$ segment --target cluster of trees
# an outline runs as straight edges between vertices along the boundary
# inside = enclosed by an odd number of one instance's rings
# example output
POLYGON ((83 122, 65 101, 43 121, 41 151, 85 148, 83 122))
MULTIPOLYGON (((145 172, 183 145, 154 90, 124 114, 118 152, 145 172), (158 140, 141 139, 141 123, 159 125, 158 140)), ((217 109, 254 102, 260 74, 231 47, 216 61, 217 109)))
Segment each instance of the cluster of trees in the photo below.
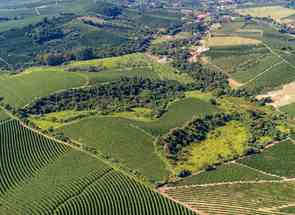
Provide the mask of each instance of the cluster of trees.
POLYGON ((32 104, 19 111, 24 115, 31 114, 38 115, 67 110, 80 110, 95 109, 104 113, 116 111, 123 111, 128 110, 133 107, 145 107, 154 108, 155 114, 160 115, 166 107, 169 102, 183 95, 185 88, 175 81, 157 81, 148 79, 134 78, 122 78, 121 80, 102 85, 79 89, 73 89, 53 94, 47 97, 40 98, 32 104))
POLYGON ((265 142, 261 142, 261 138, 268 137, 272 140, 280 141, 285 139, 286 137, 287 139, 287 133, 285 133, 278 129, 278 123, 280 120, 284 120, 282 116, 275 114, 271 116, 263 112, 255 111, 249 111, 248 114, 248 125, 250 132, 251 136, 248 142, 249 143, 249 147, 248 152, 250 154, 259 152, 262 148, 264 148, 267 143, 265 142))
POLYGON ((241 119, 239 114, 228 115, 230 114, 219 113, 221 114, 209 115, 202 118, 198 118, 193 120, 189 122, 184 126, 180 128, 176 128, 169 131, 170 132, 159 139, 158 144, 162 146, 167 157, 168 158, 174 161, 179 161, 180 155, 183 150, 183 148, 193 143, 197 143, 201 141, 206 139, 209 132, 216 128, 223 126, 228 122, 232 120, 237 120, 241 119))
POLYGON ((71 16, 63 16, 59 17, 55 17, 51 19, 45 18, 40 22, 33 26, 34 25, 29 25, 26 29, 26 36, 27 36, 33 39, 36 43, 40 44, 44 44, 44 43, 52 40, 59 39, 63 38, 66 35, 61 24, 60 26, 60 23, 64 23, 69 21, 73 19, 75 17, 71 16))

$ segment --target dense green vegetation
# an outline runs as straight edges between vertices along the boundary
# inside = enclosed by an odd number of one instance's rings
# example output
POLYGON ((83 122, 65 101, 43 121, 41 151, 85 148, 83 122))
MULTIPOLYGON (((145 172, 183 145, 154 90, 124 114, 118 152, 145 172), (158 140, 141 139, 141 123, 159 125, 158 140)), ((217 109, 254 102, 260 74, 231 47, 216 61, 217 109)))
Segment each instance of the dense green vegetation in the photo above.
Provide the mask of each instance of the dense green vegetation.
POLYGON ((184 87, 177 82, 171 81, 159 81, 147 79, 135 78, 122 78, 121 80, 112 82, 109 83, 91 87, 80 88, 68 90, 53 94, 47 97, 43 97, 37 100, 32 104, 28 106, 24 109, 24 113, 37 115, 68 110, 83 110, 94 109, 106 113, 116 111, 123 111, 128 110, 134 107, 146 107, 153 108, 156 116, 160 116, 169 102, 174 100, 182 95, 184 91, 184 87))
POLYGON ((106 58, 97 60, 83 61, 74 61, 69 64, 64 66, 65 71, 82 73, 90 78, 90 84, 108 82, 118 80, 123 77, 130 77, 128 78, 137 77, 147 79, 158 80, 156 79, 165 80, 174 80, 184 84, 193 82, 193 79, 189 75, 185 74, 180 74, 178 70, 167 64, 160 64, 151 59, 147 55, 140 53, 125 55, 117 57, 106 58))
POLYGON ((252 183, 238 184, 230 184, 211 186, 201 186, 173 188, 165 191, 164 192, 174 199, 175 199, 185 204, 190 204, 190 206, 205 213, 214 214, 222 214, 220 213, 229 214, 256 214, 263 215, 272 214, 271 210, 276 212, 275 207, 278 207, 293 204, 295 197, 295 186, 294 182, 267 182, 263 183, 258 183, 250 184, 252 183))
POLYGON ((122 6, 123 2, 97 1, 86 0, 87 1, 76 0, 71 2, 65 1, 59 1, 57 5, 52 1, 47 4, 42 2, 27 6, 27 11, 22 8, 15 11, 17 15, 13 16, 14 11, 7 8, 7 15, 5 9, 3 16, 10 20, 0 23, 0 31, 1 37, 0 41, 1 53, 0 51, 1 62, 0 67, 6 69, 21 69, 30 65, 42 64, 53 65, 58 65, 71 60, 85 60, 95 58, 99 58, 117 56, 129 53, 144 51, 148 46, 154 34, 161 29, 168 29, 174 25, 181 25, 180 17, 178 12, 174 10, 170 11, 153 9, 147 9, 144 14, 137 8, 131 9, 122 6))
POLYGON ((281 178, 267 175, 246 167, 240 165, 235 163, 231 163, 219 166, 215 169, 202 172, 196 175, 190 176, 183 179, 172 184, 171 185, 175 186, 179 186, 199 184, 221 183, 224 182, 247 181, 270 180, 278 180, 281 178))
POLYGON ((185 122, 195 116, 200 116, 217 110, 214 106, 201 100, 194 98, 187 98, 170 104, 166 113, 158 119, 147 118, 142 120, 138 119, 127 112, 118 113, 113 116, 101 117, 92 117, 66 126, 60 129, 65 135, 85 145, 85 148, 91 151, 95 151, 104 155, 111 160, 127 166, 128 168, 138 170, 139 176, 142 175, 153 181, 159 181, 164 179, 168 172, 166 165, 155 152, 154 143, 156 136, 166 133, 172 128, 183 125, 185 122), (142 162, 149 159, 149 163, 142 162), (205 110, 200 108, 209 107, 205 110))
POLYGON ((21 126, 17 121, 11 121, 0 126, 1 132, 0 142, 3 155, 0 159, 1 161, 1 171, 3 177, 1 177, 0 202, 0 214, 21 214, 25 213, 36 214, 99 214, 113 215, 130 214, 147 215, 151 213, 161 215, 168 214, 175 215, 192 214, 194 213, 169 200, 161 196, 135 180, 120 173, 109 167, 101 161, 69 147, 42 136, 21 126))
POLYGON ((294 177, 294 170, 293 166, 295 161, 294 160, 294 156, 293 156, 295 148, 295 147, 294 143, 288 140, 288 141, 281 142, 268 149, 266 149, 263 153, 259 154, 240 160, 239 162, 254 168, 260 170, 280 176, 282 176, 290 178, 294 177))
POLYGON ((46 96, 53 92, 70 88, 77 87, 81 86, 86 83, 86 78, 80 75, 61 71, 59 69, 43 68, 32 68, 27 70, 23 73, 15 75, 10 75, 6 74, 0 75, 0 96, 4 98, 3 102, 12 106, 16 108, 20 108, 32 102, 35 98, 46 96))
POLYGON ((99 153, 100 153, 107 158, 111 158, 114 162, 118 162, 127 167, 136 174, 143 176, 154 182, 164 180, 168 172, 165 168, 165 165, 155 152, 154 145, 153 146, 154 139, 143 131, 135 126, 131 120, 115 117, 92 117, 64 127, 60 129, 65 135, 70 137, 74 140, 79 141, 88 150, 92 148, 99 153))

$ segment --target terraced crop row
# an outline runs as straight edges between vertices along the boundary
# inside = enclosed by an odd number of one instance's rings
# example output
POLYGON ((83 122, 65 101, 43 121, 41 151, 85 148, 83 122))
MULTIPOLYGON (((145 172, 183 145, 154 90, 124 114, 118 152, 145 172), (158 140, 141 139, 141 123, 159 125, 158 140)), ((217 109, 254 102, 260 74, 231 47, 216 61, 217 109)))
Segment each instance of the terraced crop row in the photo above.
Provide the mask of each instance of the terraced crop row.
POLYGON ((252 156, 245 159, 240 160, 239 162, 253 168, 276 175, 284 177, 291 178, 295 177, 295 170, 294 168, 295 158, 294 156, 295 146, 291 140, 286 140, 288 141, 283 141, 268 149, 263 152, 263 153, 252 156))
POLYGON ((116 171, 112 168, 101 161, 81 152, 51 140, 23 127, 16 121, 8 121, 0 126, 0 163, 0 214, 10 215, 37 214, 47 215, 56 214, 66 215, 81 214, 123 215, 191 215, 195 213, 173 202, 157 193, 134 179, 116 171))
POLYGON ((234 184, 210 186, 184 187, 180 187, 173 189, 169 189, 164 192, 172 198, 203 212, 214 215, 215 214, 231 214, 250 215, 257 214, 261 215, 266 214, 279 214, 281 213, 276 213, 273 207, 277 207, 293 203, 295 199, 295 186, 294 182, 287 182, 273 183, 269 182, 267 183, 245 184, 234 184))
POLYGON ((1 174, 0 181, 0 195, 24 180, 34 175, 41 168, 57 159, 61 155, 67 152, 69 148, 45 138, 29 130, 22 127, 18 122, 14 121, 10 121, 0 125, 0 165, 0 170, 1 174))
POLYGON ((278 177, 267 175, 253 169, 234 163, 231 163, 217 167, 217 169, 213 171, 206 171, 199 174, 188 177, 185 178, 175 183, 175 185, 179 186, 188 185, 203 184, 218 183, 226 182, 243 181, 247 181, 270 180, 280 180, 280 178, 278 177))

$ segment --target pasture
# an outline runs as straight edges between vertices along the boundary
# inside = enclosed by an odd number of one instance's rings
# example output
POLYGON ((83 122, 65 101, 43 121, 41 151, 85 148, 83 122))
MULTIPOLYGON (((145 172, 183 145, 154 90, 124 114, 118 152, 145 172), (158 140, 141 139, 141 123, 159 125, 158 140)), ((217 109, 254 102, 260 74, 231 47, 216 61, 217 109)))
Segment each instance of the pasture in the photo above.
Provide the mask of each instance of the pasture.
POLYGON ((236 163, 229 163, 217 167, 215 170, 201 172, 201 173, 191 176, 187 177, 172 184, 172 186, 197 185, 195 184, 210 184, 228 182, 247 181, 270 180, 280 180, 280 178, 264 174, 258 171, 249 168, 238 164, 236 163))
POLYGON ((281 142, 268 149, 266 149, 263 153, 259 154, 240 160, 238 161, 241 163, 253 168, 269 173, 283 177, 291 178, 295 176, 295 172, 294 168, 295 160, 294 155, 295 147, 294 143, 288 140, 287 141, 281 142))
POLYGON ((119 172, 117 172, 102 161, 72 148, 42 136, 21 126, 17 121, 11 121, 4 124, 0 125, 1 134, 6 134, 0 136, 0 143, 3 154, 0 158, 1 164, 1 174, 3 174, 0 183, 0 214, 12 214, 16 215, 27 214, 94 214, 117 215, 125 214, 128 215, 147 215, 151 213, 157 215, 193 215, 193 212, 169 200, 137 181, 119 172))
POLYGON ((177 173, 184 169, 192 172, 196 172, 201 170, 209 165, 220 163, 224 161, 232 159, 236 157, 244 154, 247 147, 247 142, 250 135, 248 129, 241 123, 236 121, 232 121, 223 127, 218 128, 210 132, 206 140, 200 142, 195 144, 191 144, 190 149, 190 153, 186 161, 182 161, 175 167, 177 173))
POLYGON ((38 67, 29 69, 22 73, 17 75, 0 75, 0 96, 4 98, 4 102, 14 107, 19 108, 24 106, 30 103, 35 99, 39 97, 46 96, 54 92, 71 88, 79 87, 87 83, 87 79, 86 78, 78 74, 71 73, 62 71, 57 68, 38 67))
POLYGON ((295 198, 295 182, 272 181, 257 183, 240 183, 206 186, 199 186, 175 187, 164 189, 161 191, 174 199, 184 204, 188 205, 192 208, 203 213, 212 215, 229 214, 250 215, 254 214, 258 215, 281 214, 278 207, 285 207, 291 204, 294 204, 295 198))

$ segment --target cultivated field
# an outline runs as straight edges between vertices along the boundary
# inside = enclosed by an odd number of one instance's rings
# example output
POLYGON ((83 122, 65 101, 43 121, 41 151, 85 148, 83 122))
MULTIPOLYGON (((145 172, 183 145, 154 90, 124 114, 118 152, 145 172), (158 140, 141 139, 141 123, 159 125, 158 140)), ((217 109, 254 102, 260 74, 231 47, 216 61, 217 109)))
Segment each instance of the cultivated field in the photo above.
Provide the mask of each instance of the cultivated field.
POLYGON ((166 134, 170 129, 184 125, 184 123, 190 120, 195 116, 202 116, 206 114, 217 112, 219 110, 208 101, 195 98, 189 97, 182 100, 174 102, 168 106, 168 110, 161 118, 152 120, 148 118, 136 118, 135 114, 127 113, 118 113, 105 117, 93 117, 70 124, 66 125, 61 129, 65 134, 71 138, 95 149, 107 156, 116 160, 129 168, 138 170, 144 176, 153 181, 158 181, 164 179, 168 174, 167 168, 155 152, 153 143, 158 135, 166 134), (148 159, 150 162, 143 162, 148 159))
POLYGON ((18 75, 0 75, 0 96, 4 98, 4 102, 13 106, 19 108, 31 102, 38 97, 46 96, 54 92, 67 89, 81 86, 85 84, 87 80, 86 78, 78 74, 71 73, 62 71, 57 68, 41 68, 32 68, 25 71, 25 72, 18 75))
POLYGON ((239 20, 223 24, 221 28, 211 33, 214 35, 220 35, 215 38, 228 37, 235 37, 238 35, 243 38, 252 40, 255 39, 261 42, 258 46, 247 46, 240 44, 234 47, 228 46, 212 47, 209 52, 206 53, 206 57, 208 57, 210 65, 224 72, 229 75, 231 79, 237 81, 237 87, 243 87, 252 90, 257 93, 269 91, 290 83, 295 80, 294 70, 295 70, 293 50, 295 48, 292 37, 286 34, 283 34, 259 21, 245 22, 243 20, 239 20), (251 35, 249 34, 239 35, 244 32, 260 32, 260 36, 251 35))
POLYGON ((236 36, 211 36, 205 43, 205 45, 208 47, 221 47, 232 46, 257 45, 261 43, 261 41, 255 39, 242 37, 236 36))
POLYGON ((295 176, 295 171, 294 167, 295 161, 294 155, 295 145, 292 141, 285 141, 277 144, 270 148, 265 150, 263 153, 252 156, 245 159, 240 160, 239 162, 253 168, 267 172, 276 175, 284 177, 291 178, 295 176))
POLYGON ((83 61, 73 62, 66 66, 64 70, 76 70, 77 72, 81 72, 91 66, 96 67, 101 69, 101 72, 92 73, 90 72, 84 72, 83 74, 87 75, 90 79, 90 83, 100 83, 112 81, 120 79, 122 77, 138 77, 154 79, 167 80, 176 80, 182 83, 189 83, 193 81, 192 78, 187 75, 183 74, 179 74, 177 70, 170 66, 161 64, 155 62, 147 56, 140 53, 135 54, 125 55, 118 57, 107 58, 99 60, 83 61))
POLYGON ((237 12, 244 16, 249 15, 255 17, 263 18, 264 17, 270 17, 275 20, 281 22, 282 22, 284 18, 288 17, 295 14, 295 10, 290 8, 286 8, 281 6, 264 6, 262 7, 252 7, 248 8, 238 9, 237 12))
POLYGON ((230 214, 249 215, 261 215, 280 214, 279 210, 286 208, 290 205, 294 204, 295 198, 295 182, 273 181, 259 181, 261 182, 246 183, 232 183, 216 185, 206 185, 165 188, 161 189, 161 191, 170 197, 204 214, 220 215, 222 214, 226 215, 230 214))
POLYGON ((229 163, 219 166, 218 166, 216 170, 206 171, 202 172, 199 174, 188 177, 185 178, 173 184, 173 186, 183 186, 187 185, 206 184, 210 184, 228 182, 250 181, 269 180, 279 180, 280 178, 278 177, 267 175, 260 172, 254 169, 249 168, 245 166, 240 165, 236 163, 229 163))
POLYGON ((137 170, 142 175, 152 181, 159 181, 163 179, 168 175, 168 171, 165 169, 165 165, 155 152, 154 145, 153 146, 154 138, 132 124, 132 121, 116 117, 94 117, 92 118, 86 119, 73 124, 68 125, 61 129, 65 134, 67 136, 87 146, 95 149, 107 157, 110 157, 131 169, 137 170), (148 160, 150 162, 143 162, 148 160))
POLYGON ((144 185, 116 171, 101 161, 77 150, 42 136, 21 126, 17 121, 10 121, 0 126, 1 134, 6 134, 0 136, 0 143, 3 154, 0 158, 1 164, 1 175, 3 176, 0 181, 0 214, 11 214, 15 215, 28 214, 77 214, 135 215, 133 214, 144 215, 154 214, 157 215, 186 215, 194 213, 154 192, 144 185))

